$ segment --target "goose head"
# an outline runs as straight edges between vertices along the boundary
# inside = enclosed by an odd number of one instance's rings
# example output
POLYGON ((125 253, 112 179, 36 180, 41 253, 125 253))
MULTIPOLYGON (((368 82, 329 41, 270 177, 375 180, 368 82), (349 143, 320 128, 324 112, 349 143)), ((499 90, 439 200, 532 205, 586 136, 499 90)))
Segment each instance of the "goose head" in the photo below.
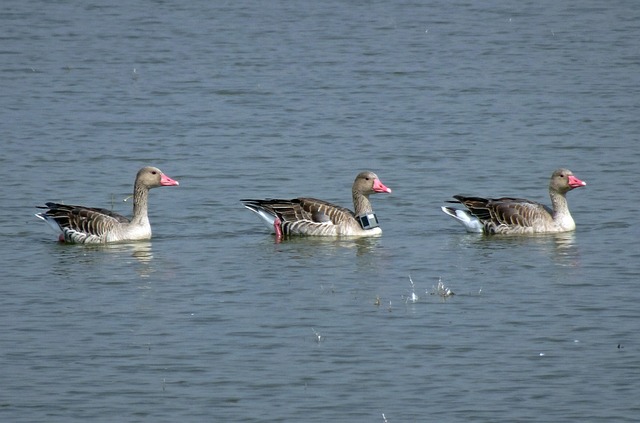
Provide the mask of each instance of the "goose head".
POLYGON ((365 196, 376 193, 392 193, 391 189, 385 186, 380 180, 376 174, 370 171, 363 171, 356 176, 353 186, 353 193, 359 193, 365 196))
POLYGON ((553 172, 550 180, 549 187, 550 191, 554 191, 563 194, 565 194, 572 189, 586 186, 586 182, 583 181, 574 176, 572 172, 568 169, 560 168, 553 172))
POLYGON ((139 170, 136 177, 136 185, 146 187, 149 189, 158 187, 163 186, 178 186, 179 183, 166 175, 158 168, 148 166, 150 167, 145 167, 139 170))

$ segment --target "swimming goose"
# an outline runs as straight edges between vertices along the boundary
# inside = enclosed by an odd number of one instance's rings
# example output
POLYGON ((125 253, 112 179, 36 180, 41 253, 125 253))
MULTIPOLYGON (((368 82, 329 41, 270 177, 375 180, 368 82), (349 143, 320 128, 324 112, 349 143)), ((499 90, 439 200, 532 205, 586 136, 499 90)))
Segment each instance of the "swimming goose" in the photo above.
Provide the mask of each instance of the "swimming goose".
POLYGON ((506 198, 490 199, 457 195, 453 196, 457 200, 450 203, 462 203, 468 210, 462 210, 449 207, 441 207, 443 212, 453 217, 463 225, 468 232, 483 232, 487 234, 516 234, 555 233, 575 230, 575 223, 569 211, 565 194, 575 188, 586 186, 586 183, 575 177, 569 169, 558 169, 552 173, 549 185, 549 193, 553 209, 539 203, 524 199, 516 198, 506 198))
POLYGON ((39 207, 47 210, 35 215, 49 224, 59 235, 59 242, 95 244, 123 241, 143 240, 150 239, 152 234, 147 212, 149 190, 161 186, 179 186, 178 182, 163 174, 157 167, 144 167, 138 171, 135 181, 133 197, 133 216, 131 220, 121 215, 106 209, 69 205, 47 202, 45 207, 39 207))
POLYGON ((369 195, 377 193, 392 193, 390 189, 383 184, 375 173, 369 171, 365 171, 358 174, 353 184, 352 189, 354 212, 347 209, 322 200, 311 198, 296 198, 291 200, 273 199, 259 200, 245 199, 241 201, 246 208, 258 214, 264 221, 276 234, 277 239, 281 239, 283 235, 340 236, 374 236, 382 233, 376 216, 369 200, 369 195))

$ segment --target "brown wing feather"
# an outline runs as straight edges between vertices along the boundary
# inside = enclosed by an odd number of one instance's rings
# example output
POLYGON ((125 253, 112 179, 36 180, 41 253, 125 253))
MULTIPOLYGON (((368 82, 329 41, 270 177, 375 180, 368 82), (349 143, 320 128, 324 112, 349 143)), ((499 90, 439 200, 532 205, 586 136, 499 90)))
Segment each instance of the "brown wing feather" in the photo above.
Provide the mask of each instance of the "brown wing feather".
POLYGON ((94 208, 54 203, 46 203, 47 211, 43 213, 48 217, 53 218, 62 230, 67 229, 97 236, 101 236, 119 224, 128 223, 129 219, 119 214, 103 208, 94 208))
POLYGON ((489 205, 492 216, 494 222, 501 224, 513 226, 530 226, 531 222, 531 214, 532 206, 537 210, 540 205, 529 201, 509 198, 505 199, 492 200, 489 205))
POLYGON ((487 230, 491 230, 498 226, 515 226, 523 228, 532 226, 534 221, 538 219, 542 216, 547 216, 552 217, 547 207, 539 203, 525 199, 508 197, 493 199, 487 199, 479 197, 466 197, 457 195, 453 196, 468 209, 470 213, 479 219, 484 225, 487 230))
POLYGON ((459 195, 454 195, 453 197, 466 207, 473 216, 477 217, 480 221, 491 220, 491 213, 487 206, 490 200, 485 198, 477 197, 467 197, 459 195))
POLYGON ((350 210, 325 201, 312 198, 297 198, 290 200, 275 199, 257 200, 240 200, 249 208, 257 212, 261 210, 280 220, 283 233, 288 234, 295 234, 334 235, 339 233, 338 225, 357 224, 354 215, 350 210))
POLYGON ((302 208, 307 214, 309 220, 318 223, 323 223, 329 221, 336 225, 340 224, 350 219, 354 218, 354 213, 350 210, 325 201, 313 198, 298 198, 297 200, 302 208))
POLYGON ((337 224, 347 219, 354 216, 350 210, 325 201, 312 198, 297 198, 291 200, 277 199, 255 200, 240 200, 246 205, 268 211, 282 220, 282 222, 295 222, 306 221, 316 223, 325 223, 330 222, 337 224))

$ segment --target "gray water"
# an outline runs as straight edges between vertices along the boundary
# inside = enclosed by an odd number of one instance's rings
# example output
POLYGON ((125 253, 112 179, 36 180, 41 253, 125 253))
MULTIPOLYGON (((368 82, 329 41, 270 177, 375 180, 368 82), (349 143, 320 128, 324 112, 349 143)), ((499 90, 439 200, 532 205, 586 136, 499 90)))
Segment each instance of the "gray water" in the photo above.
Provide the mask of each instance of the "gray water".
POLYGON ((1 199, 0 290, 0 420, 8 422, 216 421, 227 422, 628 422, 640 420, 639 254, 637 217, 640 177, 640 2, 595 0, 534 2, 240 1, 139 2, 7 1, 0 12, 1 199), (266 227, 239 203, 240 198, 314 196, 351 207, 350 187, 357 171, 373 169, 394 193, 372 198, 385 234, 376 239, 292 239, 277 245, 266 227), (517 195, 548 203, 546 185, 551 171, 566 166, 589 185, 568 194, 577 230, 570 234, 524 238, 489 238, 467 233, 438 209, 452 194, 517 195), (149 242, 97 247, 60 245, 44 223, 34 218, 35 206, 51 200, 110 208, 127 215, 134 174, 143 165, 156 165, 182 185, 152 191, 149 210, 155 237, 149 242), (439 281, 457 295, 438 296, 439 281))

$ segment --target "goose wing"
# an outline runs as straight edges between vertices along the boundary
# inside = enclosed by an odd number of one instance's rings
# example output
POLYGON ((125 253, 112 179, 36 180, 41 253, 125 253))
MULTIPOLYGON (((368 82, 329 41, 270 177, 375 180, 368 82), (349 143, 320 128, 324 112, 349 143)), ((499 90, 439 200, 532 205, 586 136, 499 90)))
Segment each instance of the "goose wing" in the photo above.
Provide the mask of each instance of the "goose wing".
POLYGON ((48 202, 45 207, 39 207, 47 210, 37 215, 55 229, 59 230, 64 234, 65 240, 75 242, 83 242, 101 240, 107 233, 120 225, 129 223, 129 219, 119 214, 109 210, 101 208, 92 208, 81 206, 70 205, 48 202))
POLYGON ((552 216, 549 209, 545 206, 541 204, 527 199, 506 197, 494 199, 487 199, 479 197, 468 197, 457 195, 453 197, 464 205, 472 215, 476 217, 489 229, 501 226, 524 228, 528 228, 537 224, 542 220, 552 220, 552 216))
POLYGON ((338 226, 345 225, 355 220, 353 212, 346 208, 321 200, 313 198, 298 198, 290 200, 277 199, 255 200, 241 200, 246 207, 260 215, 270 227, 279 218, 284 234, 329 235, 339 234, 338 226))
POLYGON ((354 219, 354 213, 349 209, 333 204, 329 202, 313 198, 299 198, 295 200, 299 205, 299 215, 303 216, 305 220, 309 220, 316 223, 323 223, 330 222, 336 225, 341 225, 354 219))

